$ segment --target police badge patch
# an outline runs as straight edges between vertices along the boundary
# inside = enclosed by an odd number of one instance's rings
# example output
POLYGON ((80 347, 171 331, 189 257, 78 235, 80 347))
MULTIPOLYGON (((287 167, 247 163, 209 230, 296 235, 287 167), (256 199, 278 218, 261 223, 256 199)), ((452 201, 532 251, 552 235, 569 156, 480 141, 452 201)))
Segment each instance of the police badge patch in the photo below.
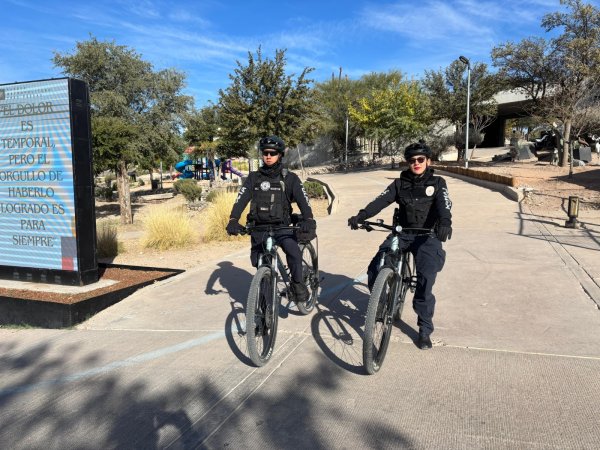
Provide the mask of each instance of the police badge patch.
POLYGON ((435 188, 432 186, 427 186, 425 192, 427 196, 432 196, 434 194, 435 188))
POLYGON ((269 181, 262 181, 260 185, 260 189, 263 191, 267 191, 269 190, 271 186, 269 181))

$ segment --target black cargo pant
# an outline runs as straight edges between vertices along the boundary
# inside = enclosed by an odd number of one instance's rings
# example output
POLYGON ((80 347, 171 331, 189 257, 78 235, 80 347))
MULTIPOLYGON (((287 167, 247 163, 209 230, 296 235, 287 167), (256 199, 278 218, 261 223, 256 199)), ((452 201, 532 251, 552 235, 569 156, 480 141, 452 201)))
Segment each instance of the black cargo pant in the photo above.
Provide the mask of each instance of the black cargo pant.
MULTIPOLYGON (((419 334, 423 336, 428 336, 434 331, 433 318, 436 300, 432 290, 437 274, 444 266, 446 255, 441 243, 437 238, 427 235, 401 235, 399 244, 401 249, 409 249, 414 256, 416 265, 417 284, 413 300, 413 308, 418 317, 419 334)), ((392 235, 389 235, 379 248, 378 252, 369 264, 368 271, 368 283, 371 291, 379 270, 382 256, 390 247, 392 235)))
MULTIPOLYGON (((292 281, 299 283, 303 282, 302 267, 302 257, 294 230, 282 230, 275 232, 275 241, 282 250, 286 254, 287 264, 290 270, 292 281)), ((253 232, 251 235, 251 262, 254 267, 257 267, 259 253, 264 253, 264 246, 269 233, 265 232, 253 232)))

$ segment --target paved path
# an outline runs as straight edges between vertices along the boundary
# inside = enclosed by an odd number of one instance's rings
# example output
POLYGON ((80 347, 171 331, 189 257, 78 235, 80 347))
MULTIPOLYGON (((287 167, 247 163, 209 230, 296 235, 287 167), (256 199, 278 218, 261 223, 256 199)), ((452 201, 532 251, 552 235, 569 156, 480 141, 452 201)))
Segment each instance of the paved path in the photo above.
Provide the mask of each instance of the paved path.
MULTIPOLYGON (((532 217, 500 193, 447 176, 454 207, 454 236, 445 246, 449 257, 435 287, 438 303, 435 319, 434 349, 422 352, 412 343, 416 335, 416 316, 406 307, 403 322, 396 330, 382 371, 369 377, 362 370, 362 330, 367 297, 365 268, 384 234, 348 230, 346 219, 386 187, 396 173, 388 171, 367 171, 319 176, 338 193, 337 213, 319 221, 319 253, 324 278, 319 309, 308 317, 283 307, 276 352, 270 364, 257 370, 248 363, 244 333, 244 298, 253 273, 246 250, 222 257, 224 261, 210 260, 193 270, 140 291, 71 330, 0 329, 0 441, 5 448, 440 448, 599 448, 598 409, 600 402, 600 312, 594 299, 584 289, 580 275, 599 252, 598 233, 581 233, 578 259, 569 262, 561 252, 569 243, 552 242, 541 218, 532 217)), ((390 219, 392 206, 380 216, 390 219)))

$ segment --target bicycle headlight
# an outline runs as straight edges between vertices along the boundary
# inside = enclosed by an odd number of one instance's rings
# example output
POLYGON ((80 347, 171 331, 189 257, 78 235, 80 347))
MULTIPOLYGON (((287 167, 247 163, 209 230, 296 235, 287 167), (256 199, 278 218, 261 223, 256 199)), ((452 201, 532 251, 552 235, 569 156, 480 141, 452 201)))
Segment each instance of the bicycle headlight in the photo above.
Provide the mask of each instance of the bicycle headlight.
POLYGON ((266 241, 266 251, 269 252, 272 250, 273 246, 273 239, 272 237, 268 237, 266 241))
POLYGON ((402 230, 402 226, 398 225, 395 227, 395 231, 398 233, 400 233, 402 230))

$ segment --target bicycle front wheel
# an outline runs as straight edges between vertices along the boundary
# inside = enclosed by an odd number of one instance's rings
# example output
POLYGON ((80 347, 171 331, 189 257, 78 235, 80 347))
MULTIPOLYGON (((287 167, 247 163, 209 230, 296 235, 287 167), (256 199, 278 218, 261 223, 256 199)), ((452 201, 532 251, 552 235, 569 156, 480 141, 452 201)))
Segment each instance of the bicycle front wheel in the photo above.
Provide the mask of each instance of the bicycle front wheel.
POLYGON ((246 306, 246 321, 247 341, 249 357, 256 366, 262 366, 268 362, 272 355, 277 332, 278 311, 276 305, 279 304, 273 300, 273 278, 270 268, 266 267, 260 267, 253 278, 251 283, 246 306))
POLYGON ((396 306, 396 310, 394 313, 394 320, 400 320, 402 314, 403 308, 406 298, 407 293, 411 286, 413 276, 414 268, 414 263, 409 253, 403 255, 404 260, 401 266, 401 282, 400 282, 398 298, 396 306))
POLYGON ((318 260, 316 252, 312 244, 309 242, 305 244, 301 244, 302 264, 303 281, 309 292, 309 296, 306 302, 301 302, 297 303, 298 310, 305 315, 309 314, 314 308, 316 304, 318 296, 319 280, 318 260))
POLYGON ((373 374, 379 371, 383 363, 386 354, 392 331, 394 294, 396 281, 394 271, 388 267, 384 267, 379 273, 377 277, 369 300, 365 324, 365 328, 363 346, 363 363, 368 374, 373 374))

